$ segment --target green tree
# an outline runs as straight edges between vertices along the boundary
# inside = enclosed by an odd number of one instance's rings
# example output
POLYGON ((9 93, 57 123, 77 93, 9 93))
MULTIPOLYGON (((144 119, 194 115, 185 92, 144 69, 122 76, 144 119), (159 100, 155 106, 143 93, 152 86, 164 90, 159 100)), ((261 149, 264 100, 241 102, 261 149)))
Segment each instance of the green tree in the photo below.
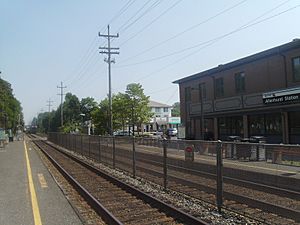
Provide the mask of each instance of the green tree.
POLYGON ((80 102, 80 112, 85 115, 84 118, 86 120, 90 120, 92 119, 91 114, 91 113, 97 106, 97 102, 93 99, 95 98, 88 97, 86 98, 82 98, 80 102))
POLYGON ((128 101, 128 97, 127 95, 122 93, 119 93, 113 96, 113 106, 112 104, 113 112, 113 120, 114 130, 118 130, 122 129, 123 131, 125 130, 125 126, 128 125, 129 122, 131 117, 131 113, 130 104, 128 101))
POLYGON ((175 102, 172 106, 172 108, 171 113, 172 117, 179 117, 180 115, 180 103, 179 102, 175 102))
POLYGON ((109 118, 108 111, 109 107, 108 98, 106 98, 100 102, 98 106, 99 107, 94 108, 92 112, 91 113, 92 118, 95 125, 95 133, 98 134, 105 135, 103 134, 108 134, 109 127, 108 124, 109 118))
POLYGON ((16 130, 16 129, 18 125, 24 126, 23 116, 22 109, 20 102, 15 98, 13 94, 13 90, 10 83, 0 78, 0 127, 10 128, 11 129, 16 130))
MULTIPOLYGON (((77 96, 70 93, 67 93, 65 97, 65 101, 63 106, 64 110, 64 120, 66 124, 69 124, 80 123, 81 120, 80 115, 81 113, 80 108, 80 104, 79 100, 77 96)), ((57 111, 59 111, 58 109, 57 111)))
POLYGON ((131 122, 133 126, 137 126, 138 128, 138 133, 140 129, 142 124, 148 123, 153 115, 153 114, 150 109, 149 104, 149 99, 150 97, 145 95, 144 93, 144 89, 141 87, 143 86, 138 83, 132 83, 127 85, 125 93, 126 97, 127 95, 127 100, 126 105, 130 107, 132 112, 131 113, 131 122))

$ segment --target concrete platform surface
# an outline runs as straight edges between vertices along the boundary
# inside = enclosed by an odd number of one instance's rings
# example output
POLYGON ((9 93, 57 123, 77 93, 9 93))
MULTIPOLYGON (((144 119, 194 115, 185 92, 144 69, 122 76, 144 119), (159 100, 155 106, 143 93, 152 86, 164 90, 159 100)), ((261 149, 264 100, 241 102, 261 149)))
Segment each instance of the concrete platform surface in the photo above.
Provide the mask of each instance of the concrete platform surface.
POLYGON ((4 149, 0 147, 0 225, 42 225, 47 225, 81 225, 82 223, 48 171, 43 164, 36 151, 32 149, 28 143, 21 141, 15 141, 9 143, 4 149))

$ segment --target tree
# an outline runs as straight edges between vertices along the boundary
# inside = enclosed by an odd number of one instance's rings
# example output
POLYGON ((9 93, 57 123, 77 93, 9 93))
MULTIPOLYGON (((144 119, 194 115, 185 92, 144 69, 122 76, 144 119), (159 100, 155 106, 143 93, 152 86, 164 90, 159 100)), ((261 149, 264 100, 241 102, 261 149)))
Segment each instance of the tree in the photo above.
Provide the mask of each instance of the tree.
POLYGON ((80 104, 80 112, 85 115, 85 117, 84 115, 85 120, 91 120, 91 113, 97 106, 97 102, 93 99, 95 98, 88 97, 86 98, 81 99, 80 104))
POLYGON ((100 134, 108 134, 109 127, 108 124, 109 118, 108 111, 109 107, 108 98, 106 98, 100 102, 98 106, 99 107, 94 108, 94 109, 91 113, 92 118, 95 125, 95 133, 100 134))
POLYGON ((144 93, 144 89, 141 87, 143 86, 138 83, 132 83, 127 85, 125 93, 127 98, 127 106, 128 106, 132 109, 131 116, 131 122, 133 126, 133 130, 135 125, 139 128, 141 128, 141 125, 150 121, 150 119, 153 115, 153 114, 150 109, 149 104, 149 99, 150 97, 145 95, 144 93))
POLYGON ((70 93, 67 93, 65 97, 65 100, 63 108, 64 108, 64 120, 66 124, 80 123, 80 113, 81 115, 80 106, 81 106, 79 100, 77 96, 70 93))
POLYGON ((112 104, 113 112, 113 122, 114 130, 122 129, 123 131, 125 130, 125 126, 128 125, 129 122, 131 117, 131 110, 129 106, 128 99, 127 95, 122 93, 118 93, 118 94, 113 96, 113 106, 112 104))
POLYGON ((179 102, 175 102, 172 106, 172 112, 171 110, 172 117, 179 117, 180 115, 180 103, 179 102))
POLYGON ((24 126, 23 116, 22 109, 20 102, 15 98, 13 94, 13 90, 10 83, 0 78, 0 127, 10 128, 11 129, 16 130, 16 129, 18 125, 24 126))

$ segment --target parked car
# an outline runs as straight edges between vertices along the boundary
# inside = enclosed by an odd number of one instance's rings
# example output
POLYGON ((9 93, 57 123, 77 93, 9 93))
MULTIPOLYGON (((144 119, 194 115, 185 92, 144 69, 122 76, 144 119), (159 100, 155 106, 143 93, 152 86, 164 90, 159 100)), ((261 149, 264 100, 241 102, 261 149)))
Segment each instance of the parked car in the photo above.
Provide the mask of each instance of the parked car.
POLYGON ((151 137, 154 138, 158 138, 158 139, 162 138, 163 134, 163 132, 161 131, 152 131, 154 132, 149 132, 151 133, 151 137))
POLYGON ((118 130, 120 131, 115 131, 114 134, 114 136, 131 136, 132 135, 132 131, 128 131, 118 130))
POLYGON ((168 128, 166 134, 169 136, 176 136, 178 132, 176 128, 168 128))

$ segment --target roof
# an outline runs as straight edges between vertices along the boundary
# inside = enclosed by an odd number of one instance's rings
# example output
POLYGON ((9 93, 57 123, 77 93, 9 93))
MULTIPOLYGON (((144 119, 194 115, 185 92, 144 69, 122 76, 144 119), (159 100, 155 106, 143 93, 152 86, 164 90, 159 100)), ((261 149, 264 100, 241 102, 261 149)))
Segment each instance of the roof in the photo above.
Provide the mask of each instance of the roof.
POLYGON ((207 76, 220 72, 239 66, 245 64, 265 58, 273 55, 280 54, 286 51, 293 49, 300 48, 300 39, 294 39, 294 40, 290 42, 270 49, 245 57, 231 62, 223 65, 222 64, 218 66, 211 69, 194 74, 175 81, 173 81, 173 83, 178 84, 193 80, 204 76, 207 76))
POLYGON ((150 100, 149 103, 149 107, 161 107, 159 108, 166 107, 171 108, 172 106, 165 104, 157 102, 150 100))

